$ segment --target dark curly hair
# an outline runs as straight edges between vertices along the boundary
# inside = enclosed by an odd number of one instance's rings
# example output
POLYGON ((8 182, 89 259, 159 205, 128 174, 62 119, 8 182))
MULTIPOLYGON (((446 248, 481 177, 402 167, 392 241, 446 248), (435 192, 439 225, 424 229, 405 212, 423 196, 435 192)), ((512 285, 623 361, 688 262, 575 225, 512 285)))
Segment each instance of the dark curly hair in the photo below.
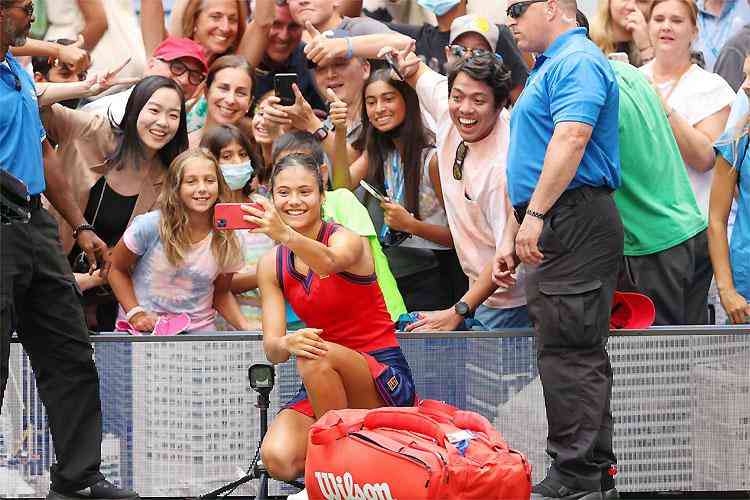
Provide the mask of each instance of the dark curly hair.
POLYGON ((460 73, 464 73, 474 80, 482 82, 489 86, 492 90, 495 102, 496 109, 507 106, 510 101, 510 93, 512 86, 511 77, 511 73, 507 66, 493 54, 486 54, 479 56, 474 56, 466 58, 460 58, 449 68, 448 79, 449 93, 452 91, 453 85, 456 78, 460 73))

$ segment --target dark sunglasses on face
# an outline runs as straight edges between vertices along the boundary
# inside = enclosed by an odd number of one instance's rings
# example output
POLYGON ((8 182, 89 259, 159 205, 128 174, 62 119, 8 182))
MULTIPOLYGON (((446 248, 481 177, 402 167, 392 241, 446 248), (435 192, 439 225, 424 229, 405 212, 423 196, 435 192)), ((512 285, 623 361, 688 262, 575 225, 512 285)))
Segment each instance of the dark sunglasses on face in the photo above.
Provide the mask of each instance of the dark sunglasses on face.
POLYGON ((450 52, 454 57, 461 58, 484 58, 495 57, 500 63, 504 63, 502 56, 486 49, 478 48, 471 49, 458 45, 449 45, 448 48, 450 52))
POLYGON ((463 164, 468 152, 468 147, 464 141, 461 141, 457 148, 454 161, 453 168, 453 176, 455 180, 462 180, 463 164))
POLYGON ((189 69, 184 63, 178 60, 168 61, 170 71, 173 76, 177 77, 181 76, 186 72, 188 72, 188 81, 193 85, 198 85, 202 83, 205 79, 205 75, 202 71, 189 69))
POLYGON ((525 0, 514 4, 509 6, 506 11, 506 15, 511 18, 516 19, 520 18, 526 11, 531 4, 548 1, 546 0, 525 0))

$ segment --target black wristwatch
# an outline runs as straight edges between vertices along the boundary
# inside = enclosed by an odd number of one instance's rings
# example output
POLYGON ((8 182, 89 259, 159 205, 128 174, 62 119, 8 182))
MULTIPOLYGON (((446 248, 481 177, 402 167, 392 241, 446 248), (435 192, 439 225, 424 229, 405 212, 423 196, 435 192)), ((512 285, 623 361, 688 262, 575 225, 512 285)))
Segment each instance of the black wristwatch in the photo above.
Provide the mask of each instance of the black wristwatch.
POLYGON ((462 301, 460 301, 454 305, 454 311, 460 316, 464 318, 470 317, 472 316, 472 312, 468 304, 462 301))
POLYGON ((322 126, 316 130, 313 135, 320 141, 324 141, 327 137, 329 133, 328 129, 324 126, 322 126))
POLYGON ((94 226, 88 223, 84 223, 79 225, 74 228, 72 236, 76 241, 81 232, 86 231, 95 231, 95 230, 94 226))

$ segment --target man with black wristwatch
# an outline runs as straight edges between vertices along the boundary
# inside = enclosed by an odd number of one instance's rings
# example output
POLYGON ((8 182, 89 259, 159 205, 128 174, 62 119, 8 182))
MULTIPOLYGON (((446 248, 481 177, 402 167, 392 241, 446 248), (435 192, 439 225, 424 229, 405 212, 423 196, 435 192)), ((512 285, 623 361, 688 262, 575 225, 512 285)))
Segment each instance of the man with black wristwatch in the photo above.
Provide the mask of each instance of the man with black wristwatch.
POLYGON ((102 422, 98 375, 79 299, 80 292, 59 244, 57 223, 41 206, 40 196, 42 192, 74 229, 74 237, 94 268, 106 247, 83 217, 61 172, 54 150, 48 142, 40 120, 33 81, 9 52, 9 47, 24 45, 33 19, 33 0, 0 0, 0 110, 0 167, 24 183, 30 195, 28 207, 31 216, 28 221, 4 221, 0 229, 0 264, 2 275, 0 283, 0 407, 8 377, 11 333, 16 331, 33 367, 40 396, 47 410, 57 461, 51 468, 50 500, 64 500, 84 498, 119 499, 138 499, 136 492, 115 487, 100 473, 102 422))

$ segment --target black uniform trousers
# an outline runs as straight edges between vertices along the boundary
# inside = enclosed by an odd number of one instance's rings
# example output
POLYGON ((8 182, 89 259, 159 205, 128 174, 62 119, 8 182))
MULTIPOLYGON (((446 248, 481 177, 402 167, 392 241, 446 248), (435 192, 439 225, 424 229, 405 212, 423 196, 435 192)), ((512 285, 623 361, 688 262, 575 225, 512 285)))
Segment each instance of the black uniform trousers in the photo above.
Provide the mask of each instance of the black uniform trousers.
MULTIPOLYGON (((612 418, 610 408, 613 376, 606 345, 608 340, 610 312, 623 252, 623 229, 618 211, 608 189, 584 187, 564 192, 545 218, 538 246, 545 257, 540 265, 527 267, 526 292, 529 314, 535 329, 538 367, 543 388, 548 425, 547 452, 553 460, 548 476, 575 490, 599 490, 602 470, 617 462, 612 447, 612 418)), ((521 219, 526 207, 516 207, 517 218, 521 219)))
POLYGON ((45 209, 33 208, 31 221, 27 224, 0 225, 0 266, 2 273, 0 288, 0 407, 8 378, 11 333, 15 330, 28 356, 36 378, 38 391, 47 411, 57 462, 51 469, 52 488, 62 493, 84 488, 104 478, 100 472, 102 420, 98 376, 79 299, 80 293, 59 243, 57 223, 45 209))

